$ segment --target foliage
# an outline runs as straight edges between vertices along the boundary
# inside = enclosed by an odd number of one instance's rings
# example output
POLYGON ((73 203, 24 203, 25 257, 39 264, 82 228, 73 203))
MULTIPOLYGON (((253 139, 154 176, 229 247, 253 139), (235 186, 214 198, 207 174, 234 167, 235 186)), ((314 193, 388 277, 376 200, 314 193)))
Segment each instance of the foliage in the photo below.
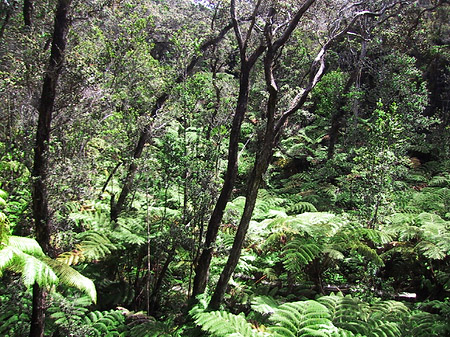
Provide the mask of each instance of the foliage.
POLYGON ((450 72, 448 46, 449 14, 447 2, 407 1, 393 7, 385 1, 319 2, 306 11, 290 38, 275 56, 272 70, 276 88, 269 87, 264 69, 266 59, 256 62, 250 75, 248 100, 240 134, 230 134, 242 79, 239 47, 251 51, 279 38, 301 3, 294 1, 236 1, 237 21, 247 42, 239 43, 230 25, 230 1, 83 1, 72 7, 72 25, 54 107, 49 146, 47 177, 52 246, 56 259, 47 258, 33 237, 31 174, 41 82, 50 50, 54 1, 35 1, 31 27, 23 27, 23 2, 0 0, 0 336, 26 336, 31 318, 30 286, 35 283, 50 289, 46 334, 84 336, 184 336, 204 334, 228 336, 417 336, 448 335, 450 280, 450 169, 448 157, 450 72), (264 140, 264 123, 272 121, 265 114, 272 88, 277 92, 275 118, 283 114, 308 89, 306 84, 319 65, 314 55, 325 45, 324 73, 300 109, 279 125, 284 131, 273 141, 273 158, 261 184, 244 245, 221 311, 205 312, 206 300, 187 315, 198 259, 204 248, 212 249, 208 286, 214 286, 232 246, 245 203, 250 173, 264 140), (208 248, 203 244, 229 158, 226 152, 229 136, 239 144, 236 180, 225 200, 227 204, 216 241, 208 248), (127 181, 130 187, 119 219, 111 223, 111 211, 127 181), (392 299, 401 297, 403 292, 416 294, 415 303, 405 305, 392 299), (364 15, 352 22, 352 15, 368 10, 375 12, 384 7, 384 15, 364 15), (326 41, 350 22, 348 30, 330 45, 326 41), (333 131, 336 135, 333 157, 328 158, 333 131), (347 295, 321 296, 340 289, 347 295), (204 331, 195 331, 193 324, 198 324, 204 331))

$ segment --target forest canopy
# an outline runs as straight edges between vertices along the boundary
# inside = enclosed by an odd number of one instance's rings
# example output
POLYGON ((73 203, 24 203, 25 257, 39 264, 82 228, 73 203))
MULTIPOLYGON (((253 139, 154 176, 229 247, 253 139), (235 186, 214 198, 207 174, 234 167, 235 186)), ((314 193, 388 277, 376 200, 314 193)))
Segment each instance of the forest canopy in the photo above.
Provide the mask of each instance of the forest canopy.
POLYGON ((445 336, 450 335, 450 5, 448 0, 201 0, 0 0, 0 336, 445 336))

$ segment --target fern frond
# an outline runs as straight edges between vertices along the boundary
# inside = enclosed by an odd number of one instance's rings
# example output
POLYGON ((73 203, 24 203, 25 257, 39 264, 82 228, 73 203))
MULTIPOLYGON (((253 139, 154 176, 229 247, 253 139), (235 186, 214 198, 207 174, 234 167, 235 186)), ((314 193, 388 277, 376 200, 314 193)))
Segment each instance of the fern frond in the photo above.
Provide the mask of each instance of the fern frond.
POLYGON ((103 234, 93 231, 87 231, 82 233, 77 236, 81 239, 81 242, 75 246, 77 248, 70 252, 65 252, 61 254, 57 257, 57 260, 64 263, 68 265, 75 265, 81 262, 96 260, 102 259, 112 253, 110 252, 116 248, 107 237, 103 234))
POLYGON ((303 301, 290 303, 286 303, 278 307, 275 313, 269 318, 275 325, 270 327, 269 330, 275 336, 330 336, 338 330, 332 323, 330 319, 330 315, 326 307, 318 302, 316 301, 311 300, 307 301, 303 301))
MULTIPOLYGON (((427 257, 427 258, 441 260, 445 258, 448 254, 450 250, 444 250, 433 242, 421 241, 416 245, 416 249, 417 249, 423 253, 423 255, 427 257)), ((448 245, 449 247, 450 245, 450 240, 448 245)))
POLYGON ((129 335, 135 337, 172 337, 179 336, 174 330, 173 326, 165 322, 161 322, 151 319, 143 323, 138 324, 134 324, 129 331, 129 335))
POLYGON ((381 320, 372 320, 369 322, 370 332, 369 336, 378 337, 400 337, 402 336, 402 332, 397 323, 391 322, 385 322, 381 320))
POLYGON ((13 247, 23 252, 23 253, 32 255, 38 257, 44 256, 42 249, 37 241, 34 239, 23 237, 15 236, 11 235, 10 237, 9 235, 9 246, 13 247))
POLYGON ((302 238, 296 238, 290 242, 285 246, 283 251, 284 255, 282 259, 286 270, 293 272, 300 272, 302 267, 306 265, 315 259, 322 251, 322 245, 320 245, 316 242, 311 239, 310 240, 302 238))
POLYGON ((308 202, 302 201, 301 201, 291 206, 287 209, 287 214, 291 215, 294 214, 299 214, 307 212, 317 212, 317 211, 316 207, 312 204, 308 202))
POLYGON ((360 231, 362 235, 363 235, 372 242, 376 244, 386 244, 392 241, 393 239, 393 235, 385 231, 374 229, 365 228, 361 228, 360 231))
POLYGON ((259 296, 252 299, 251 306, 253 310, 260 313, 264 315, 272 314, 278 309, 279 305, 279 304, 273 297, 269 296, 259 296))
POLYGON ((92 280, 84 276, 77 271, 66 264, 57 260, 54 260, 49 258, 45 258, 45 262, 54 270, 59 279, 60 283, 67 286, 76 288, 85 293, 91 298, 92 302, 96 303, 97 295, 95 286, 92 280))
POLYGON ((27 254, 18 249, 11 246, 9 246, 0 250, 0 276, 3 270, 7 269, 22 275, 22 280, 27 287, 37 283, 41 286, 50 286, 58 283, 58 278, 50 266, 36 257, 27 254))
POLYGON ((251 324, 247 322, 245 318, 242 314, 236 315, 223 311, 214 311, 210 312, 203 312, 197 313, 194 317, 196 324, 201 326, 202 330, 206 331, 215 336, 233 336, 252 337, 263 336, 263 334, 254 329, 251 324))
POLYGON ((410 336, 424 337, 435 336, 448 336, 450 332, 450 327, 447 320, 445 318, 443 319, 437 315, 426 312, 421 311, 419 312, 415 312, 411 315, 409 320, 410 324, 410 330, 408 331, 410 336))
POLYGON ((374 263, 378 266, 383 266, 384 264, 383 260, 381 259, 376 250, 368 246, 362 242, 359 242, 354 244, 353 248, 360 254, 370 261, 374 263))
POLYGON ((442 187, 446 187, 450 185, 450 175, 447 173, 443 175, 438 175, 433 177, 428 183, 429 186, 442 187))
POLYGON ((386 301, 382 301, 378 302, 371 306, 370 310, 372 311, 371 318, 378 319, 385 321, 389 321, 398 322, 401 317, 404 316, 409 315, 410 310, 404 303, 392 300, 388 300, 386 301))
POLYGON ((88 325, 93 327, 95 330, 95 335, 100 337, 101 336, 122 336, 123 332, 127 330, 127 327, 125 323, 125 317, 120 310, 111 310, 109 311, 97 311, 91 312, 85 317, 85 321, 88 325))

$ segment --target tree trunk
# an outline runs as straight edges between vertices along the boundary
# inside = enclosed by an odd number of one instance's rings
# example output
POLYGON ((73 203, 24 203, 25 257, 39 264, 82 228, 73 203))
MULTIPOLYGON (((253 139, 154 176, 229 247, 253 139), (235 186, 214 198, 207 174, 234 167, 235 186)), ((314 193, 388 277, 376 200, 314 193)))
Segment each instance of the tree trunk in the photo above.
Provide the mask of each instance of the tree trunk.
POLYGON ((24 24, 27 27, 31 27, 32 25, 33 6, 33 0, 24 0, 23 10, 24 24))
POLYGON ((213 212, 209 221, 203 249, 195 268, 195 276, 193 286, 193 297, 204 292, 207 284, 209 269, 214 249, 214 245, 226 206, 230 198, 235 183, 238 166, 239 140, 241 127, 245 114, 247 110, 250 85, 250 73, 255 63, 265 49, 261 44, 248 58, 247 53, 247 43, 255 24, 257 8, 258 10, 260 3, 259 1, 256 7, 244 40, 239 27, 239 22, 236 17, 235 1, 231 1, 230 8, 234 31, 238 42, 241 61, 238 98, 233 119, 228 149, 227 167, 221 192, 214 208, 213 212))
MULTIPOLYGON (((33 188, 32 187, 33 201, 33 215, 36 231, 36 239, 46 254, 52 255, 50 244, 51 229, 46 180, 48 167, 48 154, 51 122, 56 93, 57 84, 63 61, 67 35, 69 28, 69 13, 71 0, 59 0, 55 16, 53 39, 49 65, 44 78, 41 97, 38 109, 39 117, 36 137, 36 141, 32 174, 33 188)), ((45 307, 45 291, 35 284, 33 288, 33 302, 32 319, 30 333, 29 337, 41 337, 44 333, 45 307)))
MULTIPOLYGON (((117 222, 117 220, 125 206, 127 197, 131 190, 135 175, 138 167, 135 161, 140 158, 141 158, 143 150, 151 134, 151 122, 143 128, 140 134, 138 142, 134 150, 132 161, 128 169, 127 174, 123 182, 122 189, 118 199, 116 203, 111 203, 110 220, 113 222, 117 222)), ((189 64, 174 81, 174 85, 179 84, 185 81, 185 79, 192 75, 194 68, 200 59, 202 55, 196 55, 191 60, 189 64)), ((200 52, 203 53, 211 46, 215 45, 221 41, 232 26, 229 24, 223 28, 217 36, 203 43, 200 48, 200 52)), ((150 117, 154 118, 170 96, 170 90, 174 87, 172 86, 157 99, 153 108, 150 113, 150 117)))
MULTIPOLYGON (((265 131, 262 138, 261 148, 256 157, 251 175, 247 186, 246 199, 245 205, 229 256, 226 264, 221 274, 213 295, 209 304, 209 308, 217 311, 226 291, 227 286, 232 274, 237 266, 241 253, 242 248, 255 205, 259 189, 273 153, 274 141, 274 117, 278 94, 272 73, 273 69, 275 54, 275 49, 272 48, 271 41, 269 41, 267 51, 264 60, 264 66, 266 83, 269 94, 266 111, 266 118, 267 118, 265 131)), ((267 30, 272 27, 266 27, 267 30)))
POLYGON ((263 180, 263 176, 267 169, 273 152, 271 146, 264 146, 261 152, 255 161, 252 173, 248 185, 246 196, 246 201, 236 235, 226 264, 221 274, 213 295, 209 304, 209 309, 214 310, 218 310, 221 302, 226 291, 228 283, 238 263, 241 253, 241 251, 253 212, 255 206, 258 193, 261 183, 263 180))
POLYGON ((11 15, 11 11, 10 9, 6 9, 5 14, 5 16, 2 23, 0 27, 0 39, 2 38, 7 25, 9 21, 11 15))
POLYGON ((193 296, 203 293, 206 287, 208 276, 209 268, 214 249, 213 245, 216 239, 225 208, 230 198, 237 174, 238 151, 239 137, 242 123, 247 110, 249 89, 249 77, 251 68, 244 61, 241 66, 240 85, 240 89, 238 99, 231 130, 228 151, 228 160, 227 167, 221 192, 209 221, 203 249, 196 266, 195 271, 195 275, 193 287, 193 296))
POLYGON ((32 307, 33 307, 31 320, 30 337, 44 337, 45 319, 45 312, 46 308, 45 307, 47 292, 36 283, 33 286, 33 290, 32 307))
POLYGON ((160 290, 161 290, 163 283, 163 281, 167 273, 170 264, 173 260, 175 255, 175 249, 173 248, 169 253, 161 271, 158 277, 152 292, 148 309, 148 314, 150 315, 156 311, 158 309, 159 305, 160 290))

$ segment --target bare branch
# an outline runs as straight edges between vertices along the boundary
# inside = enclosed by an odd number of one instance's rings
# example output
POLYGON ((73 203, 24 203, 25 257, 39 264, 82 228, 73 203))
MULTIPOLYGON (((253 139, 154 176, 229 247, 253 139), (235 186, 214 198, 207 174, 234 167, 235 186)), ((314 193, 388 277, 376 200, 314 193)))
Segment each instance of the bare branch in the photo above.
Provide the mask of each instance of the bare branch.
POLYGON ((309 94, 320 80, 324 73, 325 69, 325 55, 331 44, 340 39, 347 34, 349 30, 360 17, 366 16, 381 16, 389 9, 393 8, 398 2, 392 4, 383 8, 379 12, 367 11, 361 11, 355 14, 350 22, 339 32, 330 37, 328 41, 325 43, 317 54, 311 65, 310 76, 309 82, 304 90, 297 95, 293 100, 289 108, 282 113, 275 127, 275 133, 278 137, 281 130, 288 117, 297 111, 303 106, 307 99, 309 94))
POLYGON ((258 0, 253 12, 251 18, 250 26, 248 30, 244 41, 243 42, 243 47, 244 51, 246 50, 250 38, 256 21, 256 16, 260 6, 262 0, 258 0))
POLYGON ((236 13, 235 0, 231 0, 230 9, 231 17, 233 26, 237 40, 240 52, 241 52, 241 57, 242 55, 245 59, 245 56, 244 44, 238 21, 236 17, 236 13))
POLYGON ((283 34, 273 45, 275 50, 277 49, 281 46, 286 43, 286 42, 289 38, 294 30, 297 26, 301 18, 304 14, 316 0, 307 0, 299 9, 293 18, 290 22, 287 28, 283 34))

